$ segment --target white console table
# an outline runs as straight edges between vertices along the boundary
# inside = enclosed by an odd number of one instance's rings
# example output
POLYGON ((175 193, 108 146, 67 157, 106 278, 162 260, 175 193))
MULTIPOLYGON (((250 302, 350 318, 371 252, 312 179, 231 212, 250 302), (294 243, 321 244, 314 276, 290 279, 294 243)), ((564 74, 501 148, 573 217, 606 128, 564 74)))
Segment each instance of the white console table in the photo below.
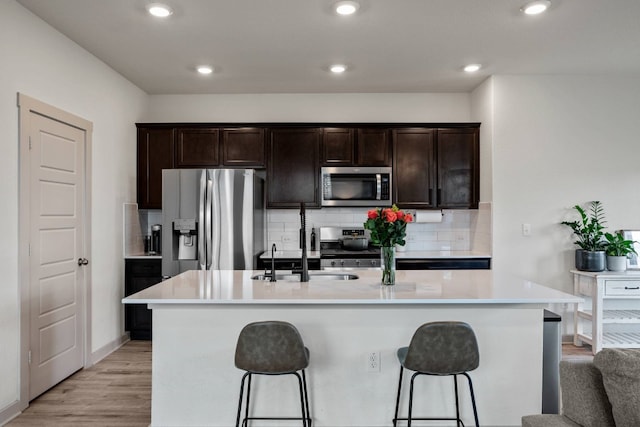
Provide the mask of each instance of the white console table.
POLYGON ((574 277, 574 295, 584 297, 585 302, 576 304, 574 315, 574 344, 581 347, 584 343, 591 344, 593 355, 603 348, 640 348, 640 271, 610 272, 588 272, 572 270, 574 277))

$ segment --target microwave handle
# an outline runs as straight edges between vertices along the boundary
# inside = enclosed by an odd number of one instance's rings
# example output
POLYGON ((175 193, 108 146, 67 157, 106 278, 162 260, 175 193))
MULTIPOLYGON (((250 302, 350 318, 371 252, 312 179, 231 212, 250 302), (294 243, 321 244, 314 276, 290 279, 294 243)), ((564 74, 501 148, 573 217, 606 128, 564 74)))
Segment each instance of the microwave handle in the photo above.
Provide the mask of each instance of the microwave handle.
POLYGON ((376 174, 376 200, 381 200, 382 183, 381 177, 382 179, 381 174, 376 174))

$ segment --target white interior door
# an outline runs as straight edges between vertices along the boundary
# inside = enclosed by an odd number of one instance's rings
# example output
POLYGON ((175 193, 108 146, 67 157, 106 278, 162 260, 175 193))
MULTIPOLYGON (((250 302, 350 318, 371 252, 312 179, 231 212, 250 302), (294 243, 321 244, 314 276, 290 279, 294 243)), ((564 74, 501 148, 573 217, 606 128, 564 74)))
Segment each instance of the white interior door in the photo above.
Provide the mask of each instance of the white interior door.
POLYGON ((84 259, 83 234, 85 166, 85 131, 30 111, 30 182, 29 213, 30 217, 29 256, 30 345, 29 388, 29 401, 83 367, 84 353, 83 338, 84 334, 83 303, 85 284, 85 267, 78 261, 84 259))

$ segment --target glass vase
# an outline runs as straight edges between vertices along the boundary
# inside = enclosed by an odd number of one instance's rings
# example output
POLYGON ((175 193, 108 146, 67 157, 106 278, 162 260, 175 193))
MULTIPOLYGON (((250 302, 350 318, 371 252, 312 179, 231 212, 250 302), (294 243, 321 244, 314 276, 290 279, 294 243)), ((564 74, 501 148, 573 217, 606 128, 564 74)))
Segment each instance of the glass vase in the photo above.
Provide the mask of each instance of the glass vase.
POLYGON ((396 273, 395 254, 396 249, 394 246, 390 247, 383 246, 381 249, 381 257, 382 279, 382 285, 389 286, 395 284, 395 271, 396 273))

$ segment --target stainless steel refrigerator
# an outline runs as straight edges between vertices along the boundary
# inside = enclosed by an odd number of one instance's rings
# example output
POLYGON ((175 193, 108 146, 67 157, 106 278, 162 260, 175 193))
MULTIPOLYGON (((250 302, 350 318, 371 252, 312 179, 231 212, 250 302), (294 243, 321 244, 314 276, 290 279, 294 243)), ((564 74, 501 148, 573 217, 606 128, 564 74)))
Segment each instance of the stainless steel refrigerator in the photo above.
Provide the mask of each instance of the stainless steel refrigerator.
POLYGON ((163 194, 162 203, 162 274, 166 277, 174 276, 184 271, 198 269, 227 269, 232 270, 253 269, 257 268, 257 258, 264 251, 266 243, 264 180, 251 169, 173 169, 163 170, 162 183, 163 194))

